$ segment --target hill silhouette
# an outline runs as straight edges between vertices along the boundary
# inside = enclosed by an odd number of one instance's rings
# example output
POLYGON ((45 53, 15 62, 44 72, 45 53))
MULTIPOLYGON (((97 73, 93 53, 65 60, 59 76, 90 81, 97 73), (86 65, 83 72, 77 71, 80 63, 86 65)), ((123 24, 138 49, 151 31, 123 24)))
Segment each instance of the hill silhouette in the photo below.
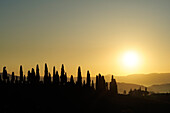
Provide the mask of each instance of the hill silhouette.
MULTIPOLYGON (((145 89, 146 86, 137 84, 125 83, 123 83, 117 82, 118 90, 119 93, 121 94, 125 93, 124 92, 125 89, 127 93, 132 89, 132 90, 142 88, 140 89, 145 89)), ((152 85, 147 87, 149 92, 156 93, 170 93, 170 83, 166 84, 158 84, 152 85)))
POLYGON ((136 84, 127 83, 123 83, 117 82, 118 90, 119 93, 122 94, 123 94, 126 89, 127 94, 131 89, 133 89, 131 90, 142 88, 140 89, 145 89, 145 86, 136 84))
MULTIPOLYGON (((135 74, 124 76, 115 76, 115 77, 118 82, 123 82, 128 83, 139 84, 147 86, 150 86, 156 84, 165 84, 170 83, 170 73, 151 73, 149 74, 135 74)), ((105 77, 107 81, 107 77, 105 75, 105 77)), ((111 75, 106 75, 109 76, 111 75)))
POLYGON ((148 89, 150 91, 152 91, 156 93, 170 93, 170 83, 166 84, 161 84, 149 86, 148 89))
MULTIPOLYGON (((152 73, 148 74, 135 74, 124 76, 115 76, 116 79, 118 83, 117 86, 118 84, 118 92, 122 94, 125 89, 127 92, 131 89, 138 89, 139 87, 144 88, 144 87, 148 87, 148 91, 150 91, 156 93, 169 93, 170 91, 170 73, 152 73)), ((109 74, 105 76, 106 82, 107 80, 109 81, 111 75, 109 74)))

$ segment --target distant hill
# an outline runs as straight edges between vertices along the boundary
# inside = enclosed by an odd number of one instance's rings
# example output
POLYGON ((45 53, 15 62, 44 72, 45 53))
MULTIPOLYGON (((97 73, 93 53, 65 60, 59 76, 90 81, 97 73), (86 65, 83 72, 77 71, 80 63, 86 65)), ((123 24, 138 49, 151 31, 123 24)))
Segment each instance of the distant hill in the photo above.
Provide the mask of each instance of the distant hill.
POLYGON ((123 93, 125 89, 127 94, 128 94, 131 88, 132 89, 139 89, 141 87, 142 90, 146 89, 145 88, 145 86, 136 84, 126 83, 118 83, 120 82, 117 83, 118 89, 118 93, 124 94, 123 93))
MULTIPOLYGON (((115 76, 115 77, 118 82, 123 82, 128 83, 139 84, 147 86, 150 86, 156 84, 165 84, 170 83, 170 73, 152 73, 150 74, 136 74, 125 76, 115 76)), ((111 75, 107 75, 105 76, 109 76, 111 75)))
POLYGON ((170 83, 166 84, 154 85, 148 87, 148 90, 151 91, 155 92, 156 93, 170 93, 170 83))
MULTIPOLYGON (((117 83, 118 87, 118 92, 122 94, 123 94, 124 90, 126 90, 127 95, 131 88, 132 89, 139 89, 141 87, 142 90, 146 89, 145 88, 145 86, 136 84, 126 83, 118 83, 120 82, 117 83)), ((166 84, 162 84, 149 86, 147 87, 148 89, 148 91, 156 93, 170 93, 170 83, 166 84)))
MULTIPOLYGON (((127 94, 131 88, 134 89, 138 89, 140 86, 143 90, 144 87, 148 87, 148 91, 151 91, 157 93, 168 93, 166 92, 170 93, 170 73, 152 73, 148 74, 135 74, 124 76, 114 76, 115 80, 116 79, 118 86, 118 92, 121 93, 123 93, 124 90, 126 90, 127 94)), ((105 76, 105 80, 108 82, 110 80, 111 76, 111 74, 109 74, 105 76)))

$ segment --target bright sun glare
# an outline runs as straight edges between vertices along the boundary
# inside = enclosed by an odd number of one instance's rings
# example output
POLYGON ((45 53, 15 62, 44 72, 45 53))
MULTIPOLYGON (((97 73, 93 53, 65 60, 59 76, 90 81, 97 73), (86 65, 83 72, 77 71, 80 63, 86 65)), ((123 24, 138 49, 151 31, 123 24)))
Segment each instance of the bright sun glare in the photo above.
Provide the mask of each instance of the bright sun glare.
POLYGON ((132 51, 128 51, 130 52, 126 52, 123 56, 123 64, 127 67, 134 67, 138 65, 139 58, 137 54, 138 53, 136 53, 132 51))

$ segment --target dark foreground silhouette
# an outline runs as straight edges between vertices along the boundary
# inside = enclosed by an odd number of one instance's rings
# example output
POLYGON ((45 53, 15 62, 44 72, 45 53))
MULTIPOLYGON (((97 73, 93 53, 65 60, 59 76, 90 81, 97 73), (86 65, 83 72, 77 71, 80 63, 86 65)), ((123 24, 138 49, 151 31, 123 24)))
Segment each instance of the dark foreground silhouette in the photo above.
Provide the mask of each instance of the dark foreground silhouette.
POLYGON ((56 72, 54 66, 53 73, 53 78, 48 71, 47 63, 45 65, 44 80, 40 82, 39 66, 36 67, 36 73, 33 69, 28 72, 27 78, 23 73, 22 66, 20 66, 20 76, 14 76, 14 71, 11 77, 7 75, 6 67, 3 68, 3 74, 0 78, 0 113, 52 113, 62 112, 67 113, 71 112, 82 113, 94 112, 111 113, 109 112, 118 113, 155 113, 159 112, 162 113, 170 111, 170 94, 160 94, 148 95, 147 88, 145 91, 139 90, 130 91, 128 95, 122 95, 117 93, 117 86, 116 81, 113 77, 113 75, 110 83, 106 83, 104 77, 100 74, 96 77, 96 81, 95 86, 93 81, 91 81, 90 77, 90 73, 91 72, 87 71, 87 80, 82 82, 81 70, 79 66, 78 70, 77 81, 74 81, 73 76, 71 76, 70 80, 67 80, 67 74, 64 69, 64 65, 62 65, 60 77, 57 70, 56 72))

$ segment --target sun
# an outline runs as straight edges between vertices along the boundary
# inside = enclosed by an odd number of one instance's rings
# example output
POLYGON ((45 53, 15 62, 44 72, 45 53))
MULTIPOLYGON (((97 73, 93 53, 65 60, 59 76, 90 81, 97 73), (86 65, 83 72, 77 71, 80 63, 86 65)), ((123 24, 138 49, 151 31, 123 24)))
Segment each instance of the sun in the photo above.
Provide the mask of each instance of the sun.
POLYGON ((136 67, 138 65, 139 59, 138 54, 137 53, 132 51, 130 51, 126 52, 123 56, 123 60, 122 58, 124 66, 129 67, 136 67))

